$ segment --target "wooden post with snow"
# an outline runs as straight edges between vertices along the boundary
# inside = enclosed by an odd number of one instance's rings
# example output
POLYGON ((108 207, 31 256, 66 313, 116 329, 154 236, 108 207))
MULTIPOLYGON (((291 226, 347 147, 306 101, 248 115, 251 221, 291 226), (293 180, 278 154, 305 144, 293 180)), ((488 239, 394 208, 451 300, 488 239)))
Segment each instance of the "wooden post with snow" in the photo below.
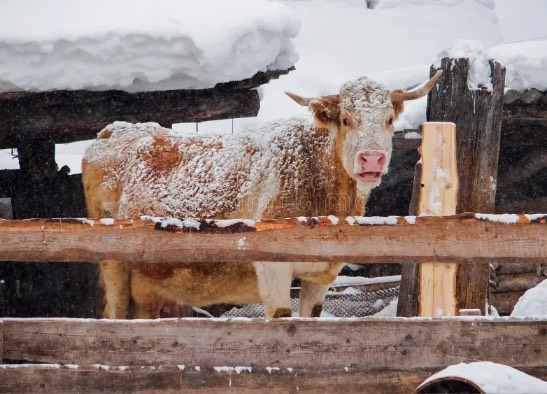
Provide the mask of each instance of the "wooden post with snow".
MULTIPOLYGON (((459 185, 457 213, 468 212, 494 213, 501 128, 505 77, 505 68, 494 60, 489 60, 490 76, 483 76, 484 84, 473 88, 468 81, 472 78, 477 82, 477 75, 473 75, 474 71, 469 60, 444 58, 440 64, 446 75, 441 81, 437 89, 433 89, 428 99, 427 117, 429 121, 449 121, 458 124, 457 145, 459 185)), ((480 309, 484 315, 488 288, 490 268, 488 264, 470 266, 462 265, 458 271, 458 283, 457 294, 458 304, 461 309, 480 309)), ((437 70, 433 66, 430 72, 434 74, 437 70)))
MULTIPOLYGON (((438 86, 431 91, 428 97, 427 119, 431 122, 454 122, 459 127, 456 138, 458 165, 459 187, 457 209, 457 213, 471 212, 494 213, 502 115, 505 69, 497 62, 489 60, 490 76, 484 78, 483 85, 470 86, 468 80, 477 80, 468 58, 443 58, 440 65, 444 75, 438 80, 438 86)), ((460 309, 480 309, 484 314, 489 276, 489 264, 479 264, 471 266, 464 264, 458 268, 457 301, 460 309)), ((409 291, 404 289, 416 289, 419 285, 416 267, 405 266, 401 286, 401 292, 405 291, 401 298, 403 302, 398 307, 398 316, 413 316, 417 311, 418 300, 416 296, 417 291, 409 291)), ((429 74, 434 75, 437 69, 432 67, 429 74)))
MULTIPOLYGON (((435 216, 452 215, 456 213, 458 182, 456 154, 456 125, 452 123, 423 123, 422 128, 422 172, 420 184, 421 188, 418 212, 421 215, 435 216)), ((420 264, 420 301, 419 316, 457 316, 456 289, 456 279, 458 264, 437 261, 420 264)))

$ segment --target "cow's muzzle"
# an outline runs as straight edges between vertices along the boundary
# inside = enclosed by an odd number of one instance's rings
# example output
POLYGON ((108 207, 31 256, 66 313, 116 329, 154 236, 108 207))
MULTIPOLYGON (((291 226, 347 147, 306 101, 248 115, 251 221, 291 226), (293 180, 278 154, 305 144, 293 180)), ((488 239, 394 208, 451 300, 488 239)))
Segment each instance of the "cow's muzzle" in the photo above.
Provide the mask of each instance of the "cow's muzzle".
POLYGON ((362 183, 378 183, 385 172, 386 156, 384 153, 376 151, 359 151, 356 156, 356 176, 362 183))

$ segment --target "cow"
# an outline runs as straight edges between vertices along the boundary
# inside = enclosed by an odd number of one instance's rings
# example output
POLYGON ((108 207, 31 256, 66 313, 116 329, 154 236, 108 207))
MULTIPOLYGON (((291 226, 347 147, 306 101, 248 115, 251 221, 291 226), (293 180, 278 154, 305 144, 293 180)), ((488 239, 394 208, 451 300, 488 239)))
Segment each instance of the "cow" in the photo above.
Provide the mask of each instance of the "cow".
MULTIPOLYGON (((309 108, 314 119, 299 118, 276 121, 262 128, 230 135, 195 136, 182 135, 153 123, 136 123, 116 122, 104 128, 86 151, 82 164, 82 175, 89 217, 129 218, 143 215, 170 217, 274 219, 290 217, 332 215, 345 217, 362 215, 372 189, 378 186, 388 170, 392 152, 393 123, 404 109, 404 101, 423 97, 433 88, 440 76, 439 72, 422 86, 409 91, 397 90, 392 91, 365 77, 344 83, 337 95, 309 98, 287 93, 296 103, 309 108)), ((293 278, 301 279, 300 316, 315 317, 320 315, 324 297, 329 285, 334 281, 344 263, 273 263, 260 261, 237 264, 228 262, 181 265, 157 262, 153 264, 106 260, 99 264, 105 304, 104 318, 157 318, 164 304, 175 303, 199 307, 219 303, 242 304, 264 302, 266 318, 291 317, 290 285, 293 278)))

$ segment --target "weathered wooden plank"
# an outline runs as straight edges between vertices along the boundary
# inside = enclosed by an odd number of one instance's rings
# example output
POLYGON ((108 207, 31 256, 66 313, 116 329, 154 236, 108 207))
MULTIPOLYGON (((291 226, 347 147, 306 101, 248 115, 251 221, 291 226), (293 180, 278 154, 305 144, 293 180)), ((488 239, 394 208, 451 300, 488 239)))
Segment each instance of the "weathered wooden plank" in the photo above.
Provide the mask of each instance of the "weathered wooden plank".
POLYGON ((543 97, 532 103, 527 103, 520 100, 511 101, 511 103, 505 102, 503 108, 503 119, 520 119, 543 120, 547 120, 547 94, 543 92, 543 97))
POLYGON ((525 291, 504 292, 500 293, 492 291, 490 298, 490 302, 492 306, 494 306, 500 315, 510 315, 512 312, 516 304, 525 291))
POLYGON ((244 393, 254 392, 283 393, 303 392, 308 393, 327 392, 362 393, 395 393, 408 394, 436 370, 415 368, 411 371, 358 371, 353 368, 347 370, 328 370, 284 369, 267 371, 250 368, 239 372, 233 371, 222 371, 211 368, 202 368, 198 371, 191 367, 163 366, 131 367, 84 367, 49 365, 35 365, 0 368, 0 392, 81 392, 133 392, 137 391, 156 392, 175 392, 192 393, 196 392, 219 393, 231 392, 244 393))
POLYGON ((512 274, 502 275, 497 278, 498 279, 497 284, 495 288, 496 292, 504 292, 525 291, 535 286, 547 278, 540 276, 535 273, 521 273, 519 274, 512 274))
POLYGON ((402 318, 382 319, 369 318, 328 320, 324 319, 281 319, 270 321, 259 319, 172 319, 135 321, 68 319, 17 319, 5 318, 4 323, 4 360, 86 365, 100 364, 115 365, 184 365, 206 367, 225 366, 251 366, 258 369, 269 367, 292 368, 312 368, 322 370, 352 368, 365 371, 382 370, 411 370, 415 368, 443 368, 451 364, 478 359, 519 367, 541 367, 547 365, 547 320, 493 319, 480 318, 406 319, 402 318))
POLYGON ((55 262, 95 262, 110 258, 134 262, 151 262, 180 263, 225 261, 341 261, 361 263, 380 262, 416 262, 436 260, 459 262, 481 261, 495 258, 516 259, 521 262, 542 262, 547 256, 547 215, 537 216, 514 215, 515 224, 499 223, 504 218, 495 216, 482 220, 471 214, 450 217, 388 218, 357 218, 335 220, 323 217, 305 220, 289 219, 258 222, 250 227, 248 222, 213 222, 205 220, 191 222, 189 227, 178 227, 169 221, 155 223, 144 220, 119 220, 103 224, 98 221, 92 226, 75 219, 37 219, 16 221, 0 220, 0 261, 55 262), (382 222, 395 224, 375 225, 382 222), (200 225, 199 231, 194 226, 200 225))
POLYGON ((516 263, 505 265, 502 260, 494 265, 495 272, 497 276, 509 274, 532 273, 536 273, 541 276, 541 271, 540 266, 536 264, 522 263, 516 263))

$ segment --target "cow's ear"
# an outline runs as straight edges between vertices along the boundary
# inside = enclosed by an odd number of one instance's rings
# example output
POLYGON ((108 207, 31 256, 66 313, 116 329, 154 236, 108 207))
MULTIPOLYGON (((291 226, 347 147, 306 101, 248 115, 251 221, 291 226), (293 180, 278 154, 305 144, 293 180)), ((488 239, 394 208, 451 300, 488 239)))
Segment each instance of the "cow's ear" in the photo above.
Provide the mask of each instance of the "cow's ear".
POLYGON ((404 101, 402 100, 393 99, 393 97, 397 97, 396 95, 404 93, 403 92, 403 91, 399 89, 392 91, 392 103, 395 114, 395 118, 396 120, 399 116, 404 110, 404 101))
POLYGON ((326 96, 314 99, 310 102, 309 107, 310 111, 314 114, 315 121, 319 127, 328 127, 333 125, 338 126, 340 122, 340 97, 337 95, 333 95, 331 96, 326 96))
POLYGON ((314 98, 308 98, 299 96, 289 92, 284 92, 290 97, 299 104, 303 106, 307 106, 313 114, 316 122, 319 127, 327 127, 331 125, 339 125, 340 121, 340 95, 332 95, 314 98))

